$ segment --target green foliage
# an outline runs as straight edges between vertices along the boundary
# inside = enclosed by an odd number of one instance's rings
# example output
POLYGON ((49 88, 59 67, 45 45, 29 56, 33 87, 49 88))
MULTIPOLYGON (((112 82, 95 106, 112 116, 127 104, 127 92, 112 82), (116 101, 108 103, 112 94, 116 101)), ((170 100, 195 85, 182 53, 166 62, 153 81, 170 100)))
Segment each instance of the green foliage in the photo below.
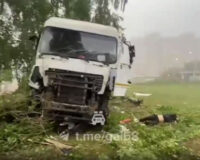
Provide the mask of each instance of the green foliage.
MULTIPOLYGON (((34 44, 28 40, 31 35, 38 35, 41 33, 43 25, 46 19, 52 16, 72 18, 75 19, 87 21, 92 21, 91 14, 95 5, 96 9, 94 14, 98 14, 93 22, 109 25, 120 28, 118 23, 121 19, 117 14, 112 13, 108 8, 109 4, 114 4, 115 9, 119 8, 119 0, 115 2, 107 2, 103 5, 97 1, 96 2, 89 0, 56 0, 52 1, 46 0, 0 0, 0 77, 0 82, 4 80, 12 80, 12 72, 15 72, 16 77, 20 83, 20 89, 15 93, 11 95, 5 95, 0 97, 0 159, 21 159, 22 156, 25 159, 65 159, 65 157, 56 154, 56 151, 51 148, 42 145, 41 143, 48 134, 53 134, 51 125, 40 121, 40 118, 29 118, 27 115, 33 107, 28 103, 30 102, 29 91, 27 85, 27 78, 34 60, 35 54, 34 44)), ((119 128, 118 125, 118 117, 113 114, 113 118, 111 119, 113 126, 108 126, 107 130, 111 132, 118 132, 119 128)), ((69 159, 81 159, 85 155, 76 153, 69 156, 69 159)), ((99 159, 106 159, 107 155, 101 155, 99 159)), ((107 146, 102 152, 106 154, 106 149, 111 147, 107 146)), ((102 146, 100 144, 98 150, 101 150, 102 146)), ((86 149, 87 156, 89 154, 86 149)), ((123 116, 119 119, 123 119, 123 116)))
POLYGON ((123 18, 119 15, 115 13, 110 10, 110 5, 112 4, 116 10, 119 8, 120 2, 119 0, 115 0, 114 2, 110 0, 97 0, 95 1, 97 6, 95 10, 95 17, 94 15, 93 20, 94 22, 106 25, 110 25, 113 26, 118 29, 122 29, 122 28, 119 23, 119 22, 123 20, 123 18))
POLYGON ((21 159, 23 156, 23 159, 28 159, 33 156, 36 160, 38 158, 45 157, 43 159, 52 159, 56 158, 54 154, 50 156, 48 154, 50 148, 46 147, 41 144, 47 136, 47 133, 52 133, 52 125, 43 121, 38 117, 34 118, 31 118, 27 115, 32 112, 33 112, 33 108, 30 104, 30 98, 27 90, 20 90, 15 93, 11 95, 5 95, 0 97, 0 159, 21 159))
POLYGON ((46 19, 52 16, 63 17, 87 21, 92 21, 91 15, 95 6, 96 8, 94 14, 93 22, 109 25, 111 25, 117 28, 120 28, 119 24, 121 17, 116 14, 112 13, 109 9, 110 4, 114 5, 116 9, 119 7, 119 0, 111 3, 111 0, 100 0, 96 1, 86 0, 50 0, 52 1, 46 0, 6 0, 8 1, 1 0, 0 3, 0 45, 0 69, 13 69, 12 66, 16 70, 25 73, 29 72, 34 61, 35 53, 34 45, 30 40, 29 42, 29 37, 33 35, 38 35, 41 33, 43 25, 46 19))
MULTIPOLYGON (((173 159, 187 160, 188 159, 199 159, 199 154, 193 155, 187 147, 183 144, 200 135, 199 119, 198 119, 200 112, 198 112, 198 107, 199 105, 198 100, 199 84, 191 84, 183 83, 185 84, 167 83, 149 83, 151 84, 137 85, 132 87, 129 91, 128 96, 132 97, 134 92, 152 93, 152 96, 144 98, 144 105, 140 108, 130 108, 127 111, 125 107, 131 105, 123 102, 118 104, 121 111, 124 111, 128 119, 131 116, 127 113, 132 111, 135 117, 140 118, 153 114, 168 114, 173 113, 177 114, 179 119, 178 123, 172 124, 160 124, 156 126, 146 126, 136 122, 132 122, 131 124, 127 124, 126 126, 130 131, 134 132, 136 131, 138 135, 138 140, 133 142, 129 141, 114 141, 112 144, 117 151, 116 158, 124 160, 129 159, 151 159, 155 160, 160 159, 164 160, 173 159)), ((115 101, 110 104, 114 105, 117 104, 115 101)), ((116 122, 113 126, 115 129, 117 125, 116 122)), ((118 109, 114 112, 121 113, 118 109)), ((116 116, 118 121, 121 119, 116 116)), ((116 120, 110 120, 111 122, 116 120)), ((112 126, 110 130, 112 130, 112 126)))
MULTIPOLYGON (((26 71, 29 71, 31 63, 33 60, 34 53, 33 44, 29 41, 29 37, 34 34, 38 34, 44 22, 51 12, 51 5, 45 0, 37 0, 33 1, 27 0, 21 0, 17 1, 9 0, 5 2, 7 3, 7 8, 3 8, 1 17, 3 17, 8 20, 2 20, 2 27, 8 28, 4 30, 1 30, 1 34, 3 35, 0 39, 3 43, 0 48, 1 63, 1 67, 8 68, 9 70, 13 66, 18 70, 26 67, 26 71), (8 16, 8 10, 8 6, 10 9, 12 14, 8 16), (7 21, 9 22, 7 25, 7 21)), ((0 3, 5 3, 4 1, 0 3)))
POLYGON ((44 131, 39 122, 29 119, 25 118, 23 119, 21 119, 20 122, 11 124, 6 124, 6 123, 1 125, 1 130, 0 135, 1 139, 0 142, 1 144, 0 153, 3 152, 7 152, 12 151, 18 149, 23 149, 30 145, 29 143, 32 143, 34 146, 34 143, 38 142, 38 143, 42 141, 44 139, 45 133, 47 131, 44 131), (31 141, 33 142, 30 142, 31 141))
MULTIPOLYGON (((199 105, 199 84, 194 84, 156 83, 158 84, 152 83, 151 84, 139 85, 133 86, 129 91, 128 97, 133 97, 133 90, 136 92, 143 92, 152 93, 151 97, 145 97, 144 102, 144 106, 136 107, 125 99, 116 98, 111 101, 110 105, 111 115, 109 118, 108 124, 102 129, 111 134, 120 134, 120 130, 119 121, 128 118, 141 118, 153 114, 160 114, 175 113, 178 115, 179 119, 178 123, 168 124, 161 124, 154 126, 146 126, 134 121, 129 124, 123 125, 132 132, 136 132, 138 137, 136 140, 131 140, 113 141, 110 143, 106 143, 103 141, 76 141, 72 136, 67 144, 77 147, 67 158, 68 159, 94 159, 94 158, 102 160, 109 159, 117 159, 121 160, 132 159, 137 159, 141 160, 145 159, 156 160, 179 160, 198 159, 200 155, 196 152, 192 154, 189 149, 193 149, 193 145, 191 143, 188 149, 186 144, 191 141, 193 141, 200 136, 200 124, 199 120, 200 112, 198 111, 199 105), (192 95, 186 94, 192 91, 192 95)), ((27 91, 21 90, 12 95, 0 96, 0 117, 10 114, 14 115, 17 119, 11 123, 6 122, 5 119, 0 118, 0 159, 3 154, 6 158, 15 159, 16 154, 19 160, 22 157, 26 157, 26 159, 66 159, 64 155, 57 155, 56 150, 48 146, 44 146, 41 144, 47 136, 52 135, 56 136, 56 134, 52 132, 51 124, 44 122, 37 118, 29 118, 25 115, 31 110, 27 103, 29 98, 23 95, 28 95, 27 91)), ((102 132, 97 131, 93 132, 98 134, 102 132)))
POLYGON ((91 4, 91 0, 63 0, 60 2, 63 7, 64 5, 65 11, 65 12, 64 16, 68 18, 77 19, 79 20, 90 21, 91 7, 92 7, 91 4))
POLYGON ((12 75, 12 71, 10 70, 2 70, 4 71, 0 71, 0 82, 5 81, 11 81, 13 77, 12 75))

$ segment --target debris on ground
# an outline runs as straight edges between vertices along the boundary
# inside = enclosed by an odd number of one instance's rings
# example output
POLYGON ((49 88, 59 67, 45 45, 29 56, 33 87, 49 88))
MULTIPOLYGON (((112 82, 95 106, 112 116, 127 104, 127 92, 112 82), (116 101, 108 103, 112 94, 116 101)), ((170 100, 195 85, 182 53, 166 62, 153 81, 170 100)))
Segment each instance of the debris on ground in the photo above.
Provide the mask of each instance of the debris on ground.
POLYGON ((136 117, 133 117, 133 121, 136 123, 140 122, 139 121, 136 117))
POLYGON ((148 97, 152 95, 153 94, 147 93, 142 93, 134 92, 133 94, 138 97, 148 97))
POLYGON ((117 111, 121 111, 121 108, 117 106, 113 106, 113 108, 117 111))
POLYGON ((129 133, 130 131, 126 126, 122 125, 120 125, 120 133, 129 133))
POLYGON ((135 104, 133 105, 139 106, 143 103, 143 99, 139 99, 129 98, 128 99, 129 102, 135 104))
POLYGON ((176 122, 177 120, 177 115, 175 114, 171 114, 159 115, 155 115, 155 114, 141 119, 139 121, 147 125, 155 125, 161 123, 169 123, 176 122))
POLYGON ((115 103, 119 103, 119 104, 123 102, 128 102, 134 104, 134 106, 139 106, 143 103, 143 99, 139 99, 132 97, 120 97, 119 99, 115 98, 113 99, 117 99, 115 101, 115 103))
POLYGON ((120 120, 120 124, 127 124, 133 121, 131 120, 133 119, 127 118, 129 119, 125 119, 121 121, 120 120))
POLYGON ((41 113, 33 111, 33 112, 18 111, 16 110, 17 111, 13 110, 15 111, 6 112, 1 114, 0 117, 0 121, 3 121, 9 123, 13 123, 14 121, 18 121, 23 118, 26 117, 33 118, 42 116, 41 115, 41 113))
POLYGON ((55 138, 51 139, 53 138, 46 138, 45 141, 50 144, 52 145, 62 153, 65 155, 68 155, 71 151, 73 148, 73 147, 60 142, 56 139, 55 138))

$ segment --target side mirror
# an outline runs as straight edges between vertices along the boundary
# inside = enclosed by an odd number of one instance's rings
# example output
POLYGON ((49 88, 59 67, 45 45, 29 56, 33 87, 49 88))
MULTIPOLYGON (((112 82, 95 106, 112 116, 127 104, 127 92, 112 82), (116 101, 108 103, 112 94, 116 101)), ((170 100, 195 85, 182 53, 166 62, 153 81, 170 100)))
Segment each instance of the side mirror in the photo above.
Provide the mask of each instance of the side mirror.
POLYGON ((134 45, 130 45, 129 47, 130 61, 131 66, 133 62, 133 58, 135 57, 135 46, 134 45))

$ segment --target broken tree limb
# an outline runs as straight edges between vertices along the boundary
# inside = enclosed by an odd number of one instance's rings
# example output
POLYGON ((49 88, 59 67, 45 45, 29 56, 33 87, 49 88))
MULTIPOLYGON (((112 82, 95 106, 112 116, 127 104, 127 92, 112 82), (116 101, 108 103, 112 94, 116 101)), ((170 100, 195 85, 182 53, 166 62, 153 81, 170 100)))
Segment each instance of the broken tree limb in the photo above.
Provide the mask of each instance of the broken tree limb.
POLYGON ((73 148, 73 147, 62 143, 57 140, 55 140, 47 138, 47 139, 44 140, 50 144, 54 145, 56 148, 57 149, 63 153, 63 154, 68 155, 69 153, 73 148))

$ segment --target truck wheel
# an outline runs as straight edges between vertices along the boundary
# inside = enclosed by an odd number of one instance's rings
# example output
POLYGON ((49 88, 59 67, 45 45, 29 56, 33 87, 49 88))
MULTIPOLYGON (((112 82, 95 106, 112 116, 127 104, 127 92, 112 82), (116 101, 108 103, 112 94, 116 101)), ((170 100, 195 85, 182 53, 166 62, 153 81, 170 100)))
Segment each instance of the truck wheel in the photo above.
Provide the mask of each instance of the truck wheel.
POLYGON ((104 100, 102 107, 103 114, 106 120, 107 120, 108 117, 110 112, 109 109, 108 104, 108 100, 104 100))
POLYGON ((41 93, 39 93, 39 91, 35 89, 32 89, 31 92, 31 97, 36 101, 40 101, 40 97, 41 93))
POLYGON ((45 110, 51 108, 51 104, 49 103, 52 99, 53 100, 54 95, 52 89, 51 88, 47 88, 47 89, 43 91, 42 96, 42 116, 45 118, 50 118, 48 112, 48 110, 45 110))
POLYGON ((109 115, 109 109, 108 105, 111 93, 109 93, 111 92, 107 90, 107 92, 106 90, 103 96, 102 94, 102 97, 100 99, 100 105, 99 110, 104 112, 103 113, 103 114, 105 118, 106 121, 109 115))
POLYGON ((30 106, 33 106, 34 104, 34 110, 35 108, 37 112, 38 110, 41 111, 40 108, 41 110, 41 103, 40 99, 41 93, 35 89, 31 88, 29 95, 29 99, 27 103, 29 107, 30 106))

